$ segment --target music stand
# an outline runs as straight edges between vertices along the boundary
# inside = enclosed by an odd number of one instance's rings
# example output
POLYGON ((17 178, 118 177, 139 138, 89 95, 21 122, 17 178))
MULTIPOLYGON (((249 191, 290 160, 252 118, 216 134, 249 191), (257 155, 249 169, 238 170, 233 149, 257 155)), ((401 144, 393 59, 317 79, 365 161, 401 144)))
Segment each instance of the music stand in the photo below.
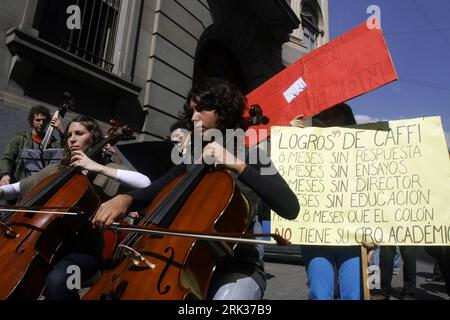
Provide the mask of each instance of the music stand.
POLYGON ((153 181, 154 181, 161 177, 171 169, 174 164, 171 159, 171 153, 174 146, 173 144, 165 141, 147 141, 143 142, 117 145, 116 146, 123 155, 137 171, 149 177, 153 181))
POLYGON ((63 157, 63 153, 64 149, 56 148, 44 149, 46 150, 38 149, 21 149, 21 158, 24 164, 26 170, 31 174, 35 173, 41 170, 45 167, 51 164, 55 163, 59 163, 63 157))

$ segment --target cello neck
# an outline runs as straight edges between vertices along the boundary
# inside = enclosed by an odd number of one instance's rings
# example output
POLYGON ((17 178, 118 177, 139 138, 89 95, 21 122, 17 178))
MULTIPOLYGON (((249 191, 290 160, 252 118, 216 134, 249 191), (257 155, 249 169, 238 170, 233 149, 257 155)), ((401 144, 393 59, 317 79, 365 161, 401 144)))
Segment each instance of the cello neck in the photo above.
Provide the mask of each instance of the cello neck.
POLYGON ((208 165, 203 163, 194 165, 186 172, 186 176, 183 179, 163 201, 157 208, 147 221, 145 218, 142 223, 146 224, 150 223, 151 225, 155 224, 159 226, 168 228, 185 202, 189 197, 199 182, 201 180, 208 170, 208 165))
MULTIPOLYGON (((57 190, 65 184, 72 176, 81 171, 75 167, 65 167, 59 174, 56 178, 51 181, 48 185, 43 188, 30 198, 20 203, 23 206, 28 206, 37 205, 41 203, 43 199, 53 194, 57 190)), ((87 151, 87 156, 92 159, 98 155, 102 150, 105 145, 110 142, 111 138, 104 138, 88 152, 87 151)))
MULTIPOLYGON (((43 150, 47 149, 48 144, 52 135, 54 127, 49 124, 48 128, 47 129, 46 133, 43 140, 41 144, 41 149, 43 150)), ((59 115, 59 110, 56 110, 52 118, 53 119, 58 117, 59 115)))

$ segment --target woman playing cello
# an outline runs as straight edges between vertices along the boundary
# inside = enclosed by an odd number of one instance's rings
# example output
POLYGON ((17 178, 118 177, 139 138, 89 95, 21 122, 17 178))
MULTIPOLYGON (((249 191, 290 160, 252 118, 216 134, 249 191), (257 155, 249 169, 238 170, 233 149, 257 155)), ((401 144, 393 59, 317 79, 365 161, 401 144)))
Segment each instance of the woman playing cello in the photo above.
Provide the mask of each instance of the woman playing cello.
MULTIPOLYGON (((64 157, 60 164, 51 165, 43 169, 34 175, 14 184, 0 187, 0 199, 6 199, 10 200, 27 194, 34 186, 47 177, 60 171, 64 168, 70 166, 79 168, 92 179, 94 187, 101 197, 105 200, 115 195, 120 184, 133 188, 142 188, 150 185, 150 180, 145 176, 136 172, 118 169, 113 163, 103 165, 91 159, 84 154, 104 138, 97 122, 91 118, 84 116, 78 116, 68 124, 65 134, 66 139, 64 157)), ((85 228, 70 240, 64 243, 64 247, 60 252, 55 264, 47 277, 45 295, 46 299, 79 299, 78 291, 69 289, 66 282, 71 273, 67 272, 69 266, 79 266, 81 273, 81 282, 91 278, 100 268, 102 260, 103 236, 99 231, 86 224, 85 228)))
MULTIPOLYGON (((221 166, 230 171, 236 183, 249 202, 253 221, 247 231, 258 233, 261 229, 258 217, 263 202, 284 218, 293 219, 298 215, 299 205, 296 196, 275 169, 272 175, 261 175, 262 164, 258 163, 254 164, 246 164, 217 142, 212 142, 205 146, 201 157, 212 159, 215 165, 221 166)), ((209 78, 200 82, 191 90, 182 115, 191 130, 205 136, 213 129, 218 129, 224 135, 227 129, 236 129, 242 117, 246 102, 245 98, 234 85, 219 79, 209 78)), ((209 289, 208 298, 220 300, 233 299, 261 299, 265 288, 265 276, 262 259, 262 247, 251 244, 239 244, 234 249, 234 254, 216 268, 209 289)), ((130 208, 138 209, 147 207, 162 188, 171 180, 189 170, 189 164, 179 164, 160 179, 147 188, 119 195, 101 205, 92 222, 99 227, 111 226, 114 221, 122 218, 130 208)))

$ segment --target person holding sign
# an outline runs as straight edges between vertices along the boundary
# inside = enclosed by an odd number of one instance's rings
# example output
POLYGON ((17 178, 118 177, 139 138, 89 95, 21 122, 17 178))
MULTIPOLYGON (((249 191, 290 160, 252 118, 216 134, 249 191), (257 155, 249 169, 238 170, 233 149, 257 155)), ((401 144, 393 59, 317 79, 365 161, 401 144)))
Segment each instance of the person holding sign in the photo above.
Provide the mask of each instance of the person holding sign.
MULTIPOLYGON (((447 293, 450 297, 450 246, 431 246, 429 247, 425 247, 425 249, 428 254, 436 259, 438 266, 440 270, 441 276, 445 282, 447 293)), ((450 150, 449 155, 450 157, 450 150)))
MULTIPOLYGON (((361 262, 360 255, 361 251, 359 246, 319 246, 303 245, 301 249, 307 272, 309 291, 308 296, 310 300, 332 300, 334 297, 335 274, 334 269, 335 265, 338 270, 340 299, 345 300, 357 300, 361 299, 361 262)), ((325 110, 312 118, 312 125, 320 127, 343 126, 355 125, 356 123, 352 110, 347 104, 342 103, 325 110)), ((300 114, 291 121, 291 126, 303 128, 305 127, 300 114)))
MULTIPOLYGON (((400 246, 400 251, 403 262, 403 288, 401 294, 401 299, 410 300, 415 299, 416 279, 416 246, 400 246)), ((396 247, 394 246, 380 246, 380 260, 381 290, 377 290, 373 300, 389 300, 392 289, 391 284, 393 272, 393 266, 396 247)))
POLYGON ((433 269, 433 278, 429 281, 444 281, 445 283, 447 293, 450 297, 450 246, 428 246, 430 247, 425 247, 425 251, 431 256, 436 259, 436 263, 433 269), (440 274, 436 275, 434 270, 439 268, 440 274))

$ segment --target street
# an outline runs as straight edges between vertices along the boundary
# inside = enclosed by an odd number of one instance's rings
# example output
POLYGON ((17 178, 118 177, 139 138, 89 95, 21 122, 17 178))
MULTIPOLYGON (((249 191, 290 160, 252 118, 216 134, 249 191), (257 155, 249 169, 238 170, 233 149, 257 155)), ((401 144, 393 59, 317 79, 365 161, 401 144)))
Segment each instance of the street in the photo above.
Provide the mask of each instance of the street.
MULTIPOLYGON (((265 268, 268 276, 267 286, 264 298, 266 300, 307 300, 308 295, 306 271, 301 259, 297 259, 283 264, 283 257, 273 257, 272 255, 266 258, 265 268)), ((416 290, 417 300, 448 300, 448 296, 446 293, 444 282, 426 282, 425 279, 432 277, 433 263, 433 259, 425 252, 423 248, 419 248, 417 255, 417 286, 416 290)), ((402 270, 399 275, 394 275, 392 280, 393 294, 391 300, 398 300, 402 287, 402 270)))

